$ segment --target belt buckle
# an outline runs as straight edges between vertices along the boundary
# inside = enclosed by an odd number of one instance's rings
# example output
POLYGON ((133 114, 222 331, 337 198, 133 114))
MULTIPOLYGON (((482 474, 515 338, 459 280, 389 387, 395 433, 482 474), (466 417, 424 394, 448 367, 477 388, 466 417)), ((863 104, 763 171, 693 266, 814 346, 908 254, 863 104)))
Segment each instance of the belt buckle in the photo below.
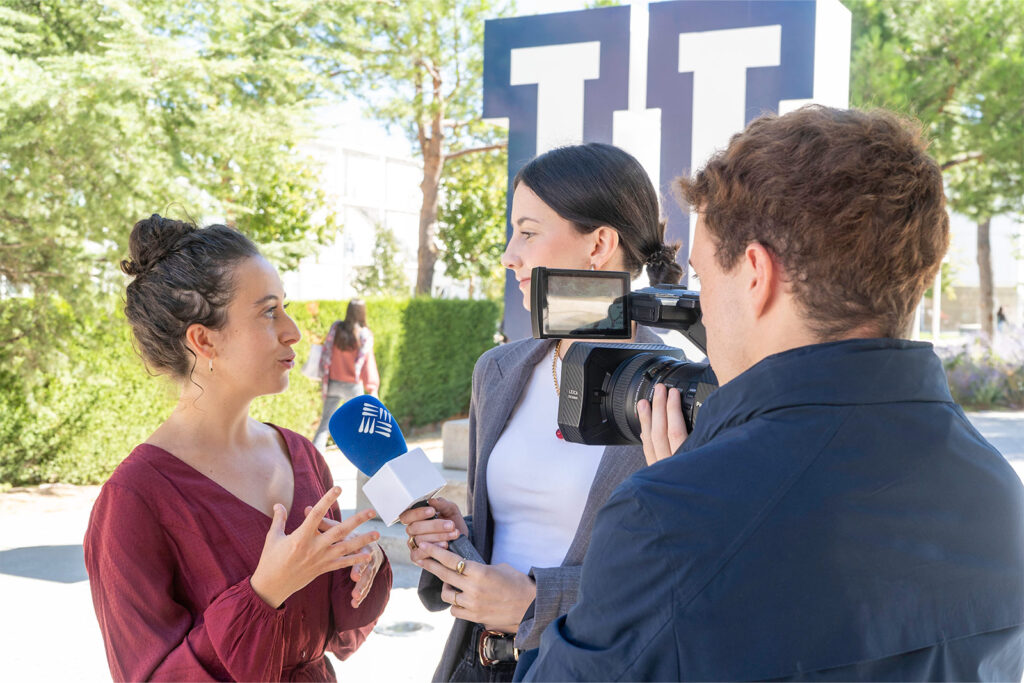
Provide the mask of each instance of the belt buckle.
MULTIPOLYGON (((478 638, 477 649, 478 657, 481 664, 486 667, 492 667, 507 660, 492 659, 485 654, 485 646, 488 638, 497 638, 506 639, 509 635, 502 632, 488 629, 482 629, 478 638)), ((517 647, 513 647, 513 661, 518 662, 520 651, 517 647)))

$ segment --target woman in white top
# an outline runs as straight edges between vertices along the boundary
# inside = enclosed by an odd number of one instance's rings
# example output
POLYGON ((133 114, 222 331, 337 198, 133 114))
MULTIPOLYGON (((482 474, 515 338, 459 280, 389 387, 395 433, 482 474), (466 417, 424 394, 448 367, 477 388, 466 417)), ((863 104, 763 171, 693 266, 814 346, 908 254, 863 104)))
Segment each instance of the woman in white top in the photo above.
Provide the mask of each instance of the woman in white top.
MULTIPOLYGON (((470 413, 469 516, 464 518, 454 503, 438 498, 428 507, 404 512, 412 559, 425 569, 420 586, 421 599, 430 610, 450 607, 456 620, 434 680, 511 681, 518 651, 535 648, 545 627, 575 603, 580 570, 594 516, 616 485, 645 463, 642 448, 592 446, 566 442, 558 431, 557 420, 560 363, 572 342, 527 339, 494 348, 482 355, 475 368, 470 413), (445 548, 460 533, 467 534, 488 564, 466 561, 445 548)), ((636 278, 646 266, 650 283, 677 283, 683 271, 674 259, 677 246, 665 246, 657 196, 645 171, 631 155, 611 145, 594 143, 554 149, 530 161, 515 177, 511 218, 513 232, 501 261, 518 279, 525 307, 529 308, 531 271, 535 267, 628 271, 636 278)), ((641 328, 637 341, 658 342, 654 335, 641 328)))

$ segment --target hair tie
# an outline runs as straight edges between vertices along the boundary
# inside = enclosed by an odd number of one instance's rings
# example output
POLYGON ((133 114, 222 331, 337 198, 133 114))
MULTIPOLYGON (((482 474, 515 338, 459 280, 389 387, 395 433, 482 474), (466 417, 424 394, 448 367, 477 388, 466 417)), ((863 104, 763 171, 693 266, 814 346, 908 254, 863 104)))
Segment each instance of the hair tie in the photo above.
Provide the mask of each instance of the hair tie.
POLYGON ((663 243, 654 251, 650 254, 645 262, 645 266, 656 266, 671 262, 674 262, 676 252, 678 248, 667 244, 663 243))

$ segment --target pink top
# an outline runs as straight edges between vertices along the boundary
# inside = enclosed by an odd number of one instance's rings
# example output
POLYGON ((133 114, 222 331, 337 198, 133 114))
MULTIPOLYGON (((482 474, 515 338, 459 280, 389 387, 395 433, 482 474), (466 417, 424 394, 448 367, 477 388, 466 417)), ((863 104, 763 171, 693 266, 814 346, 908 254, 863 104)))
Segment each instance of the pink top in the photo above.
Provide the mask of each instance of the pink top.
POLYGON ((366 393, 375 393, 380 386, 380 378, 373 350, 374 340, 373 334, 368 328, 362 327, 359 331, 359 345, 357 349, 342 351, 336 348, 334 341, 343 321, 336 321, 331 327, 323 343, 319 368, 322 384, 322 398, 326 398, 329 380, 351 383, 362 382, 366 393))
POLYGON ((358 375, 356 374, 357 366, 357 356, 360 350, 356 349, 342 351, 335 347, 331 348, 332 355, 329 378, 332 380, 350 383, 361 382, 366 392, 371 393, 375 392, 379 386, 380 382, 379 372, 376 363, 372 347, 364 358, 358 375))
MULTIPOLYGON (((259 560, 272 518, 241 500, 192 467, 161 448, 143 443, 135 448, 104 485, 92 511, 84 543, 86 568, 111 671, 115 680, 223 680, 256 681, 289 680, 335 680, 334 672, 324 653, 327 647, 342 660, 356 650, 369 634, 387 603, 393 575, 386 559, 360 609, 350 607, 352 584, 348 568, 321 575, 274 610, 253 592, 249 580, 259 560)), ((285 439, 294 471, 294 494, 285 529, 290 534, 304 520, 303 508, 314 505, 334 483, 325 461, 307 438, 276 426, 285 439)), ((330 517, 340 520, 340 512, 335 504, 330 517)))

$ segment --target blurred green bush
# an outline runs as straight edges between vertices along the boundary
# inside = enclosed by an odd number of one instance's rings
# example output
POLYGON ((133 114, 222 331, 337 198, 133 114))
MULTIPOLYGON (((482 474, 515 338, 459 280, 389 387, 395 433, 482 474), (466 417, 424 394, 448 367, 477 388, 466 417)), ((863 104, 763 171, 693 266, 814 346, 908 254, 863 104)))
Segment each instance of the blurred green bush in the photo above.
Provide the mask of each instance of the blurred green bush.
MULTIPOLYGON (((45 312, 59 317, 62 324, 76 327, 71 347, 61 349, 46 371, 28 377, 9 369, 0 370, 0 487, 59 481, 76 484, 101 483, 119 462, 157 427, 175 405, 178 389, 168 378, 150 376, 133 348, 130 331, 118 304, 111 304, 109 317, 79 321, 70 309, 45 312)), ((381 397, 405 430, 465 414, 468 409, 472 370, 478 356, 493 345, 501 314, 499 301, 417 299, 368 299, 368 323, 375 335, 375 351, 382 379, 381 397)), ((322 340, 333 321, 343 317, 347 302, 341 301, 292 302, 288 310, 303 333, 296 347, 297 361, 288 390, 278 395, 261 397, 252 404, 251 415, 311 437, 321 414, 320 384, 301 375, 299 368, 308 357, 311 344, 322 340)), ((29 300, 6 299, 0 308, 37 305, 29 300)))

